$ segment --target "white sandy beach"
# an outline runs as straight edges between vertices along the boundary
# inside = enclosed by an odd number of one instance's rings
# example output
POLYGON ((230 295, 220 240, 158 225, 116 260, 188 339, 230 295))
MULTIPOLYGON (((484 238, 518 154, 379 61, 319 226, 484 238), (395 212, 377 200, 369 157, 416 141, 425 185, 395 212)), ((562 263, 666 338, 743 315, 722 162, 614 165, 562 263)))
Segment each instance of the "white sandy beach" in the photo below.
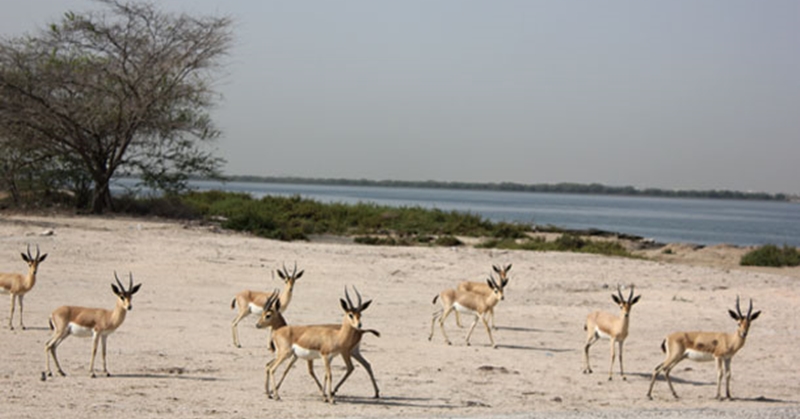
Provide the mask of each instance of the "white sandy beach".
MULTIPOLYGON (((156 417, 182 418, 325 417, 696 417, 800 417, 800 281, 797 269, 740 269, 729 255, 741 249, 721 247, 651 256, 666 260, 654 261, 565 253, 482 250, 470 248, 378 247, 322 242, 278 242, 181 223, 123 218, 4 216, 0 220, 0 272, 23 272, 26 267, 19 255, 31 243, 49 255, 39 270, 36 286, 25 296, 25 330, 8 330, 8 296, 0 302, 1 418, 156 417), (256 316, 247 317, 238 328, 243 347, 237 350, 231 343, 232 297, 243 289, 270 290, 283 284, 272 272, 284 264, 305 270, 285 316, 290 324, 339 323, 343 315, 338 302, 345 286, 355 285, 372 304, 363 314, 364 327, 381 331, 382 337, 365 336, 361 351, 372 364, 383 397, 374 400, 368 376, 360 365, 341 389, 335 405, 325 404, 300 361, 281 389, 281 402, 265 396, 263 366, 270 357, 265 331, 254 328, 256 316), (657 381, 652 402, 645 397, 653 368, 664 359, 659 346, 667 333, 679 330, 734 331, 736 324, 727 314, 738 294, 764 313, 753 324, 746 345, 733 359, 732 401, 715 401, 716 377, 714 363, 681 363, 672 374, 680 400, 673 399, 664 380, 657 381), (49 337, 48 315, 61 304, 113 308, 116 298, 111 291, 114 270, 143 284, 122 327, 108 338, 108 362, 112 377, 88 378, 91 339, 70 337, 59 347, 58 356, 67 375, 40 382, 45 360, 43 345, 49 337), (485 280, 493 264, 513 264, 505 299, 496 307, 498 349, 491 349, 484 328, 476 327, 470 347, 464 345, 465 329, 458 329, 451 317, 446 325, 454 346, 446 346, 439 330, 428 342, 433 296, 463 280, 485 280), (634 284, 643 298, 633 309, 624 358, 628 379, 607 381, 609 342, 599 341, 591 351, 593 375, 581 374, 585 315, 596 309, 618 312, 610 297, 617 284, 634 284)), ((343 374, 343 362, 334 360, 334 381, 343 374)), ((317 361, 317 375, 322 376, 322 363, 317 361)))

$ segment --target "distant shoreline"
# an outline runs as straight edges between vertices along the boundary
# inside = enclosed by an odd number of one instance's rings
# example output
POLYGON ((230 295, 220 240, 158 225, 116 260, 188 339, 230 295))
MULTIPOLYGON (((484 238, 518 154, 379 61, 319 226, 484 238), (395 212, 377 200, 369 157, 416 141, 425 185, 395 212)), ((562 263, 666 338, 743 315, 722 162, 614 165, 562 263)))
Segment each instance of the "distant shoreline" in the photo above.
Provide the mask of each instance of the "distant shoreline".
MULTIPOLYGON (((274 183, 297 184, 408 188, 499 191, 507 192, 555 193, 653 197, 680 198, 723 199, 800 202, 800 195, 790 195, 782 193, 774 194, 763 192, 748 192, 725 190, 671 190, 655 188, 638 188, 631 186, 610 186, 594 183, 590 184, 570 183, 540 184, 525 184, 510 182, 491 183, 427 181, 376 180, 360 179, 285 177, 267 177, 243 175, 224 176, 224 181, 232 181, 258 183, 274 183)), ((198 178, 198 180, 214 180, 205 178, 198 178)))

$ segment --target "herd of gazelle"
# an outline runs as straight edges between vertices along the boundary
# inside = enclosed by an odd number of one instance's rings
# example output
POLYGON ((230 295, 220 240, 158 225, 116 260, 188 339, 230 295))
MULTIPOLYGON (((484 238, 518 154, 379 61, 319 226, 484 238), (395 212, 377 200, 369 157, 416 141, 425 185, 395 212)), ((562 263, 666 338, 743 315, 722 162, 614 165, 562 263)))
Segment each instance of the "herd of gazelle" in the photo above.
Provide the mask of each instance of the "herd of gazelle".
MULTIPOLYGON (((353 287, 358 301, 354 304, 345 287, 345 299, 340 299, 343 316, 341 324, 305 325, 288 325, 282 315, 291 301, 295 282, 305 271, 298 272, 296 263, 291 274, 285 266, 277 272, 286 285, 281 292, 243 291, 235 296, 230 308, 240 307, 238 314, 232 323, 233 344, 241 348, 237 331, 237 324, 250 313, 260 313, 257 328, 271 328, 270 349, 275 355, 265 366, 265 391, 270 398, 279 399, 278 390, 287 374, 298 358, 306 359, 309 373, 316 383, 325 401, 334 403, 334 395, 354 370, 351 358, 362 364, 370 376, 375 398, 379 397, 379 390, 370 364, 359 351, 363 333, 381 334, 374 330, 362 328, 361 313, 371 305, 371 300, 362 303, 361 294, 353 287), (344 360, 347 370, 336 386, 332 386, 331 360, 338 355, 344 360), (313 372, 313 359, 322 358, 325 374, 322 384, 313 372), (277 369, 286 359, 291 359, 279 381, 274 378, 277 369)), ((670 371, 682 360, 715 361, 717 372, 717 398, 721 399, 722 379, 726 379, 726 397, 730 399, 731 359, 743 347, 752 322, 760 316, 760 311, 753 312, 752 299, 746 315, 741 313, 740 302, 737 296, 735 311, 729 309, 729 314, 739 324, 735 333, 711 332, 675 332, 665 337, 661 347, 667 358, 654 369, 647 394, 650 399, 657 376, 663 372, 673 396, 678 398, 670 378, 670 371)), ((53 311, 48 322, 54 334, 45 344, 46 367, 40 379, 52 376, 50 361, 51 355, 60 375, 65 375, 56 356, 56 348, 67 336, 92 337, 91 377, 95 377, 94 366, 98 344, 102 345, 103 371, 109 377, 106 360, 106 342, 108 335, 121 326, 132 307, 132 297, 142 286, 134 283, 131 273, 127 289, 114 272, 116 284, 111 284, 113 292, 118 298, 113 310, 72 306, 61 306, 53 311)), ((509 266, 492 266, 499 279, 490 274, 485 283, 464 281, 454 289, 446 289, 433 298, 433 304, 440 298, 442 307, 432 314, 430 340, 433 335, 437 318, 446 343, 450 344, 443 323, 451 312, 455 312, 457 324, 461 326, 459 313, 474 315, 474 320, 466 336, 466 345, 479 319, 483 322, 493 348, 497 347, 491 333, 494 323, 494 308, 504 297, 504 289, 508 282, 509 266), (491 329, 487 321, 490 316, 492 323, 491 329)), ((610 339, 609 381, 612 379, 617 346, 619 350, 620 374, 625 381, 623 362, 623 345, 628 334, 630 311, 642 296, 634 296, 634 286, 626 299, 619 285, 612 299, 620 308, 619 316, 599 311, 588 314, 584 328, 588 332, 584 349, 584 373, 592 373, 589 360, 589 348, 600 338, 610 339)), ((0 273, 0 292, 11 295, 9 327, 13 331, 13 317, 17 300, 20 307, 19 324, 23 331, 23 298, 34 286, 39 265, 48 255, 41 253, 37 244, 35 256, 31 255, 30 246, 20 255, 28 265, 28 274, 0 273)))

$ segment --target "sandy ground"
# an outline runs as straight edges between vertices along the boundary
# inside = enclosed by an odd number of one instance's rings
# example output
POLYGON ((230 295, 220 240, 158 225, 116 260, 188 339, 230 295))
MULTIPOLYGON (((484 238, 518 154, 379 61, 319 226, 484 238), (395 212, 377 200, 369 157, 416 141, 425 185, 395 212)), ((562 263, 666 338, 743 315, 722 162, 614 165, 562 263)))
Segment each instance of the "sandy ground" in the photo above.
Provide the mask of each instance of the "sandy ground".
MULTIPOLYGON (((0 418, 144 417, 196 418, 203 417, 564 417, 800 417, 800 283, 796 270, 741 270, 727 260, 735 258, 660 253, 662 262, 565 253, 515 252, 472 249, 374 247, 333 243, 284 243, 175 223, 129 219, 5 216, 0 221, 0 271, 24 271, 19 255, 27 244, 37 244, 48 257, 40 268, 36 286, 25 298, 26 331, 7 329, 9 298, 0 299, 0 418), (372 363, 383 397, 374 400, 368 376, 360 365, 340 391, 336 406, 324 403, 304 366, 298 363, 281 389, 282 401, 268 400, 263 390, 263 364, 270 358, 265 331, 254 328, 255 315, 240 323, 241 350, 232 346, 230 324, 236 313, 230 307, 233 296, 242 289, 273 289, 283 285, 272 273, 283 264, 295 264, 306 273, 298 282, 286 317, 290 324, 339 323, 342 316, 338 301, 346 285, 356 285, 366 299, 375 300, 363 316, 364 327, 382 331, 382 337, 365 336, 361 351, 372 363), (737 295, 753 299, 762 316, 754 323, 746 345, 733 359, 732 401, 715 401, 715 364, 683 362, 672 373, 681 399, 673 400, 664 381, 657 381, 652 402, 645 397, 652 369, 664 359, 659 347, 663 337, 671 331, 697 329, 733 332, 736 323, 727 314, 737 295), (110 377, 91 379, 88 375, 91 339, 70 337, 59 348, 59 358, 68 376, 39 381, 45 360, 43 346, 50 334, 46 320, 53 309, 64 304, 112 308, 116 300, 110 288, 115 269, 123 278, 130 271, 143 285, 123 326, 108 338, 110 377), (514 264, 505 299, 496 307, 498 349, 491 349, 484 328, 477 326, 470 347, 464 345, 465 329, 458 329, 451 317, 446 324, 454 346, 446 346, 438 328, 432 342, 428 341, 433 296, 463 279, 484 280, 493 264, 514 264), (590 352, 595 374, 582 375, 583 322, 588 313, 597 309, 618 312, 609 295, 617 284, 635 284, 643 299, 633 309, 624 360, 629 379, 608 381, 609 350, 607 341, 599 341, 590 352)), ((334 381, 343 374, 343 362, 335 360, 334 381)))

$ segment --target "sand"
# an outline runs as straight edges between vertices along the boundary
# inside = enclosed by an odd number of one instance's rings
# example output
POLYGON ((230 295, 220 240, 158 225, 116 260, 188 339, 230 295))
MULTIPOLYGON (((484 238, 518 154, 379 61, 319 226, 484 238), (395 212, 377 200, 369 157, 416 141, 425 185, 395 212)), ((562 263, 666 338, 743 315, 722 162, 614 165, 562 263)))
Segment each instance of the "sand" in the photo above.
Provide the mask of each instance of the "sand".
MULTIPOLYGON (((499 251, 469 248, 393 248, 326 242, 278 242, 222 231, 212 227, 142 219, 56 216, 49 217, 13 215, 0 218, 0 271, 24 271, 25 265, 18 255, 31 243, 49 256, 41 265, 35 287, 25 296, 25 331, 7 329, 9 298, 0 301, 0 418, 155 417, 184 418, 319 417, 751 417, 800 417, 800 290, 797 269, 740 269, 718 247, 710 257, 662 253, 659 261, 552 252, 499 251), (364 336, 361 352, 372 364, 383 397, 375 400, 366 371, 359 365, 337 396, 335 406, 324 402, 302 363, 295 365, 281 390, 281 402, 265 396, 263 366, 269 358, 267 331, 254 328, 255 315, 238 325, 242 348, 233 347, 230 324, 237 313, 230 306, 235 293, 245 289, 270 290, 283 284, 273 273, 284 264, 295 264, 306 273, 296 284, 294 297, 285 315, 290 324, 340 323, 343 315, 338 302, 345 286, 355 285, 372 304, 363 314, 363 327, 380 330, 382 337, 364 336), (733 358, 732 401, 715 401, 716 377, 714 363, 682 362, 672 374, 680 400, 673 399, 663 379, 657 380, 652 402, 645 397, 653 368, 664 359, 659 346, 666 334, 678 330, 734 331, 736 324, 727 314, 738 294, 764 312, 753 324, 745 347, 733 358), (114 270, 123 278, 130 272, 142 286, 123 325, 108 338, 108 364, 112 377, 89 378, 90 338, 68 337, 57 352, 67 376, 40 381, 45 359, 43 347, 50 334, 47 317, 59 305, 113 308, 116 298, 111 292, 114 270), (453 345, 445 345, 438 327, 432 341, 428 340, 434 295, 462 280, 485 280, 493 264, 513 264, 505 299, 496 307, 498 349, 492 349, 483 326, 476 327, 470 347, 464 344, 465 329, 459 329, 451 316, 446 325, 453 345), (584 320, 591 310, 619 311, 609 296, 618 284, 634 284, 642 297, 631 313, 630 334, 625 343, 624 364, 628 379, 608 380, 609 342, 598 341, 590 352, 594 374, 582 375, 584 320)), ((344 373, 343 361, 334 360, 334 381, 344 373)), ((316 361, 317 375, 322 376, 322 362, 316 361)))

